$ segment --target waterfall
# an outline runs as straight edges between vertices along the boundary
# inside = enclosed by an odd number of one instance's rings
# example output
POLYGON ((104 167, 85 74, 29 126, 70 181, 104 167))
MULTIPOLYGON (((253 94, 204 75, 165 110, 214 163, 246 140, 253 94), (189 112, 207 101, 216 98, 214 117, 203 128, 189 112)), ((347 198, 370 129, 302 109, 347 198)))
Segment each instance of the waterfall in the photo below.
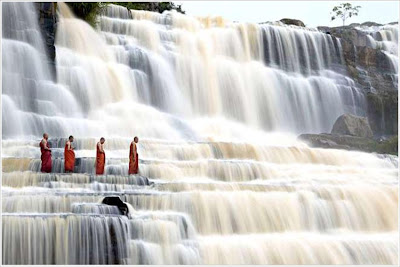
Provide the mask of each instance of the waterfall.
MULTIPOLYGON (((3 3, 2 122, 2 264, 396 264, 398 260, 398 157, 353 151, 312 148, 296 139, 296 134, 328 132, 338 116, 344 113, 364 115, 366 106, 364 93, 347 74, 339 39, 316 30, 277 23, 232 23, 220 17, 196 18, 171 11, 160 13, 131 10, 111 4, 98 16, 96 28, 75 17, 66 4, 59 3, 56 41, 55 76, 49 69, 34 3, 3 3), (53 163, 51 173, 40 173, 40 151, 38 145, 43 132, 49 132, 53 163), (64 148, 66 137, 75 135, 76 164, 74 173, 64 173, 64 148), (139 175, 127 176, 129 145, 134 136, 139 136, 139 175), (104 176, 94 175, 95 147, 100 135, 105 137, 106 164, 104 176), (118 197, 130 207, 129 216, 123 216, 117 207, 101 202, 106 197, 118 197)), ((397 48, 388 43, 397 42, 397 32, 389 25, 369 34, 375 45, 397 59, 397 48)))
MULTIPOLYGON (((216 27, 172 12, 135 19, 130 19, 126 13, 123 20, 115 7, 109 7, 106 13, 117 17, 99 16, 99 31, 95 31, 87 23, 75 18, 69 11, 61 10, 57 27, 56 46, 57 55, 56 60, 57 83, 51 80, 43 60, 43 48, 21 41, 25 39, 41 39, 37 23, 30 23, 25 33, 36 37, 15 37, 11 34, 5 34, 3 63, 4 69, 4 131, 3 136, 26 135, 40 136, 46 130, 53 136, 62 137, 69 134, 95 136, 99 131, 114 135, 109 129, 118 130, 118 135, 130 136, 133 132, 155 138, 188 138, 181 129, 176 129, 176 122, 189 129, 193 127, 193 120, 205 117, 224 118, 248 125, 256 129, 285 131, 297 133, 329 131, 337 117, 346 112, 361 115, 365 114, 365 98, 352 80, 342 74, 344 70, 339 40, 316 30, 277 25, 261 25, 232 23, 216 27), (150 120, 164 124, 163 133, 151 126, 143 127, 150 120), (122 121, 119 114, 125 114, 122 121), (128 114, 138 114, 134 118, 128 114)), ((6 5, 6 10, 22 6, 27 10, 30 5, 6 5)), ((18 11, 5 14, 7 20, 12 20, 18 11)), ((138 17, 136 11, 132 11, 133 17, 138 17)))

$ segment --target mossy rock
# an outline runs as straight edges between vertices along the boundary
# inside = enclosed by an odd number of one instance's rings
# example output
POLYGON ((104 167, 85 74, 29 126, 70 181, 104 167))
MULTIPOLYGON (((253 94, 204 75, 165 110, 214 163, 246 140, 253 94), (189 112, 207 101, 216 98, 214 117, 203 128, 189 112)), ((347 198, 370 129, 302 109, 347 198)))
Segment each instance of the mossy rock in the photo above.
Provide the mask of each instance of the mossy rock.
POLYGON ((324 134, 303 134, 298 137, 298 139, 307 143, 313 147, 327 148, 336 149, 353 150, 373 153, 398 155, 398 135, 392 136, 388 139, 384 140, 377 140, 370 138, 359 137, 346 135, 324 134))
POLYGON ((368 118, 371 128, 375 135, 397 135, 398 131, 398 91, 384 91, 377 93, 369 93, 366 95, 367 103, 368 118))

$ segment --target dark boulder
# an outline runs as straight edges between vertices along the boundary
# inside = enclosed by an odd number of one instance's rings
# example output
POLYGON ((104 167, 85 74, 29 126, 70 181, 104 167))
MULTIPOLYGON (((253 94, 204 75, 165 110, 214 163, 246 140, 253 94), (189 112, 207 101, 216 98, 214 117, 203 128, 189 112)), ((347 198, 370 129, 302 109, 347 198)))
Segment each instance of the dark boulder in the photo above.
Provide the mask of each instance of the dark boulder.
POLYGON ((349 114, 342 114, 336 121, 333 126, 331 134, 349 135, 353 136, 369 138, 373 137, 373 134, 371 129, 367 118, 363 117, 356 116, 349 114))
POLYGON ((129 212, 129 210, 127 204, 121 200, 119 196, 107 196, 102 200, 102 204, 117 206, 121 213, 121 215, 123 215, 128 216, 129 212))
POLYGON ((305 25, 301 20, 286 18, 284 18, 279 21, 287 25, 293 25, 301 27, 305 27, 305 25))

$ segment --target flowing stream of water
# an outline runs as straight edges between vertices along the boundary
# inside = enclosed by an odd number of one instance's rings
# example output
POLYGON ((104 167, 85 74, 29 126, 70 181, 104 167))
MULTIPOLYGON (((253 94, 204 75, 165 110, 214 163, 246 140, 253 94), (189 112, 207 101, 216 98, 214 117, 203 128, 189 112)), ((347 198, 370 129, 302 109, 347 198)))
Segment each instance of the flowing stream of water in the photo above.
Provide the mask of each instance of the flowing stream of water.
POLYGON ((38 22, 38 15, 33 3, 4 3, 3 8, 2 115, 2 248, 3 264, 396 264, 398 260, 398 198, 397 157, 339 150, 311 148, 295 139, 298 133, 329 132, 336 118, 345 112, 363 116, 366 112, 365 95, 347 75, 339 39, 316 30, 278 24, 232 23, 221 18, 195 18, 174 12, 159 13, 130 10, 110 4, 100 17, 96 30, 74 16, 65 4, 59 3, 56 43, 55 75, 50 71, 38 22), (38 145, 43 132, 49 132, 53 161, 52 174, 40 173, 40 151, 38 145), (64 174, 63 151, 66 138, 74 134, 77 160, 74 174, 64 174), (140 174, 127 177, 129 144, 135 135, 139 136, 140 174), (105 136, 106 168, 104 177, 94 175, 95 145, 100 136, 105 136), (129 217, 120 215, 118 208, 100 203, 104 197, 117 195, 133 209, 129 217))

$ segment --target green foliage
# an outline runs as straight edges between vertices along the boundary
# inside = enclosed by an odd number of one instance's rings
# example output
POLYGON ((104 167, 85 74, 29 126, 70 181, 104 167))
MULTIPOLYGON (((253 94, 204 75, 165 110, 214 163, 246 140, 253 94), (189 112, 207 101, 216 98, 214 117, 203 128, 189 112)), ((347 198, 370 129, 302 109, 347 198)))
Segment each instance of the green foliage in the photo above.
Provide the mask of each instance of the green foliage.
POLYGON ((349 3, 342 3, 339 5, 334 7, 332 10, 331 14, 333 14, 331 18, 331 22, 332 21, 338 18, 342 19, 343 23, 343 27, 345 24, 345 22, 347 18, 350 18, 354 16, 357 16, 360 8, 362 7, 360 6, 353 6, 349 3))
POLYGON ((107 4, 100 2, 67 2, 67 4, 71 9, 76 16, 84 20, 90 24, 94 27, 96 25, 97 21, 96 22, 97 17, 107 5, 107 4))
POLYGON ((129 9, 141 10, 145 10, 157 12, 161 13, 167 10, 175 10, 178 12, 185 14, 185 11, 183 11, 181 5, 177 5, 172 2, 67 2, 67 4, 78 18, 82 19, 91 24, 91 26, 95 27, 97 22, 97 17, 103 10, 107 5, 112 4, 123 6, 129 9))
POLYGON ((180 5, 175 5, 175 3, 171 2, 109 2, 106 4, 113 4, 123 6, 129 9, 140 10, 145 10, 157 12, 161 13, 167 10, 175 10, 180 13, 185 14, 185 11, 182 10, 182 6, 180 5))

